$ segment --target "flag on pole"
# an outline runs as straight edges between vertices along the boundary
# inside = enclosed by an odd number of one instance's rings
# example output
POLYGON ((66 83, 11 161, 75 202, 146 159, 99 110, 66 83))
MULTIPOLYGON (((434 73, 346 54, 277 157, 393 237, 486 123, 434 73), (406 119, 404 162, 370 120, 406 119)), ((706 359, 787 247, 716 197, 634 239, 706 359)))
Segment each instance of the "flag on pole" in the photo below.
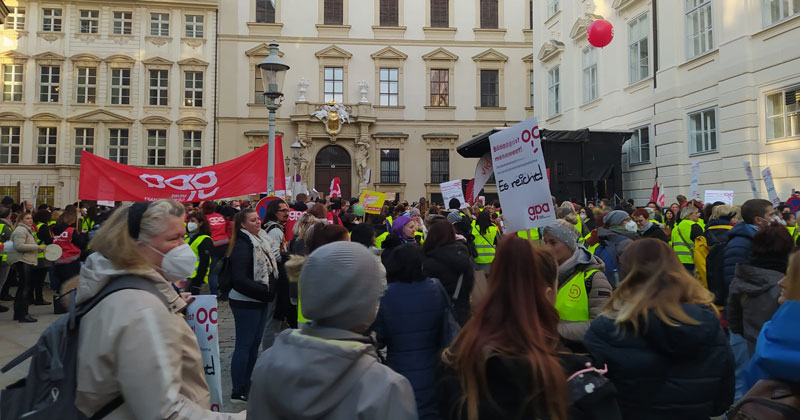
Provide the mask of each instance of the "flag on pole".
POLYGON ((650 202, 657 202, 659 194, 659 187, 658 182, 656 177, 655 182, 655 183, 652 189, 650 198, 650 202))
POLYGON ((664 188, 662 183, 659 188, 659 191, 656 203, 659 205, 657 206, 664 207, 665 205, 665 193, 664 188))
POLYGON ((341 197, 340 178, 338 177, 334 177, 331 182, 330 189, 330 197, 341 197))

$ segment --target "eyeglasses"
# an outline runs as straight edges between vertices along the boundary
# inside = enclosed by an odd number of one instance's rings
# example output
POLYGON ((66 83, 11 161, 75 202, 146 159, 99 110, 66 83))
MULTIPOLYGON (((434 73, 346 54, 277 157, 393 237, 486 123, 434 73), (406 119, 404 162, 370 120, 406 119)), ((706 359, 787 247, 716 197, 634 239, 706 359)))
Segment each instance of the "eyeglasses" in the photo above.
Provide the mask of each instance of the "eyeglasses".
POLYGON ((277 212, 287 212, 290 210, 288 209, 281 209, 277 210, 277 212))

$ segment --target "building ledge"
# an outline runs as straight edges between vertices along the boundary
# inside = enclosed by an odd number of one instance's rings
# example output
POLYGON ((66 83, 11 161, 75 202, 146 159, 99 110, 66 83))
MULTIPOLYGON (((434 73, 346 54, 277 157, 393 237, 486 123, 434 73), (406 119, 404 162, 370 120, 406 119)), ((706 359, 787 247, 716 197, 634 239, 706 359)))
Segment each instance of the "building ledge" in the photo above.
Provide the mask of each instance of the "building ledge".
POLYGON ((247 22, 248 31, 251 36, 257 35, 264 36, 277 36, 281 34, 284 24, 282 23, 249 22, 247 22))
POLYGON ((458 29, 454 27, 443 28, 435 27, 423 27, 423 31, 426 39, 443 40, 453 40, 458 29))
POLYGON ((401 110, 407 108, 403 105, 397 106, 387 106, 373 105, 373 108, 377 109, 394 110, 401 110))
POLYGON ((786 137, 774 139, 766 140, 766 145, 770 145, 783 143, 790 142, 795 142, 800 141, 800 136, 795 136, 793 137, 786 137))
POLYGON ((504 111, 508 108, 504 106, 500 107, 486 107, 476 106, 473 108, 479 111, 493 112, 504 111))
POLYGON ((580 110, 585 111, 597 107, 602 100, 602 97, 598 97, 596 98, 583 104, 579 107, 580 110))
POLYGON ((685 69, 689 66, 688 71, 690 71, 709 63, 715 60, 719 53, 719 48, 715 48, 702 54, 687 60, 687 61, 677 67, 680 70, 685 69))
POLYGON ((333 37, 344 38, 348 37, 351 27, 350 25, 335 25, 317 24, 316 27, 319 37, 333 37))
POLYGON ((643 89, 647 87, 652 87, 653 76, 652 75, 639 81, 633 83, 623 89, 627 93, 633 93, 643 89))
POLYGON ((796 14, 783 20, 776 22, 769 26, 751 35, 751 38, 758 38, 764 36, 763 42, 770 39, 792 30, 797 29, 798 26, 794 26, 793 23, 798 23, 800 20, 800 14, 796 14))
POLYGON ((558 11, 551 16, 545 20, 544 25, 549 27, 551 24, 555 24, 559 18, 562 12, 560 8, 558 11))
POLYGON ((407 28, 406 26, 398 26, 394 27, 384 26, 372 26, 373 33, 375 38, 403 38, 407 28))
POLYGON ((500 41, 504 40, 507 30, 504 28, 473 28, 474 36, 477 41, 500 41))
POLYGON ((454 106, 424 106, 424 109, 429 110, 438 110, 445 111, 454 110, 457 108, 454 106))

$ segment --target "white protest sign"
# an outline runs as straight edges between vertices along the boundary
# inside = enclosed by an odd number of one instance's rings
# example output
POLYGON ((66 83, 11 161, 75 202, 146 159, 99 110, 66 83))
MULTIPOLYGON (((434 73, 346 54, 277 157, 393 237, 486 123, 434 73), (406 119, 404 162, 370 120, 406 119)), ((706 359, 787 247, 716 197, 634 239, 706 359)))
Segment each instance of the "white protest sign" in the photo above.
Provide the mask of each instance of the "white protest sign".
POLYGON ((759 198, 753 174, 751 165, 749 161, 745 161, 744 164, 745 170, 748 176, 751 188, 754 198, 759 198))
POLYGON ((776 191, 773 179, 770 168, 767 167, 761 171, 764 181, 766 186, 769 199, 775 207, 779 206, 781 202, 776 191))
POLYGON ((454 180, 439 184, 440 187, 444 203, 447 206, 450 200, 454 198, 458 199, 460 203, 459 208, 464 208, 468 206, 464 197, 462 188, 462 184, 461 180, 454 180))
POLYGON ((96 205, 109 207, 113 207, 115 206, 115 202, 114 201, 110 201, 98 200, 96 205))
POLYGON ((706 190, 705 192, 704 203, 724 202, 727 205, 733 205, 733 199, 734 191, 730 190, 706 190))
POLYGON ((210 392, 211 410, 218 412, 223 411, 221 378, 222 370, 219 353, 218 328, 218 313, 216 295, 198 295, 188 306, 185 312, 185 317, 189 325, 195 333, 201 353, 205 376, 210 392))
POLYGON ((548 180, 545 175, 546 166, 541 147, 540 133, 536 117, 534 117, 491 135, 489 139, 492 156, 492 162, 506 226, 509 233, 546 226, 554 223, 556 219, 548 180))
POLYGON ((698 200, 700 199, 699 188, 699 168, 700 162, 693 162, 691 168, 692 172, 691 173, 690 198, 690 199, 694 199, 698 200))
POLYGON ((368 168, 366 171, 365 175, 365 179, 364 181, 365 185, 368 185, 370 183, 371 177, 371 168, 368 168))

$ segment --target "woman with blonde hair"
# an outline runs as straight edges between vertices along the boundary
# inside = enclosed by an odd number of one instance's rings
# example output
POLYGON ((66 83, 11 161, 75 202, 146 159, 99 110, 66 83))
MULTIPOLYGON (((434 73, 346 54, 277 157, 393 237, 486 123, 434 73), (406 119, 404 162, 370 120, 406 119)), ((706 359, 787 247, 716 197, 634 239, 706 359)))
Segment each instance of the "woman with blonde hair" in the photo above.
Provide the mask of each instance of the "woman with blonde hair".
POLYGON ((763 326, 757 341, 755 353, 751 359, 747 380, 748 387, 752 387, 758 380, 765 379, 779 380, 796 384, 800 383, 800 334, 797 334, 797 322, 800 317, 800 252, 795 252, 790 258, 789 264, 786 275, 778 284, 781 289, 781 293, 778 299, 780 306, 770 321, 766 322, 763 326))
POLYGON ((662 241, 654 239, 641 239, 629 245, 621 259, 627 275, 613 294, 603 314, 595 319, 584 339, 584 343, 598 364, 606 364, 609 370, 607 375, 618 389, 620 408, 625 419, 664 418, 701 419, 722 414, 732 404, 734 391, 734 360, 725 334, 720 325, 717 311, 712 304, 713 296, 688 273, 669 246, 662 241))
POLYGON ((87 416, 110 409, 109 419, 220 419, 244 418, 243 414, 235 415, 210 411, 210 394, 205 378, 202 358, 195 335, 184 318, 183 311, 187 304, 173 288, 173 283, 185 280, 193 273, 196 256, 184 241, 184 207, 173 200, 163 199, 150 203, 136 203, 118 208, 102 226, 90 244, 95 252, 89 256, 81 271, 76 298, 77 305, 85 304, 120 286, 120 282, 128 286, 101 299, 80 321, 78 352, 76 407, 87 416))

